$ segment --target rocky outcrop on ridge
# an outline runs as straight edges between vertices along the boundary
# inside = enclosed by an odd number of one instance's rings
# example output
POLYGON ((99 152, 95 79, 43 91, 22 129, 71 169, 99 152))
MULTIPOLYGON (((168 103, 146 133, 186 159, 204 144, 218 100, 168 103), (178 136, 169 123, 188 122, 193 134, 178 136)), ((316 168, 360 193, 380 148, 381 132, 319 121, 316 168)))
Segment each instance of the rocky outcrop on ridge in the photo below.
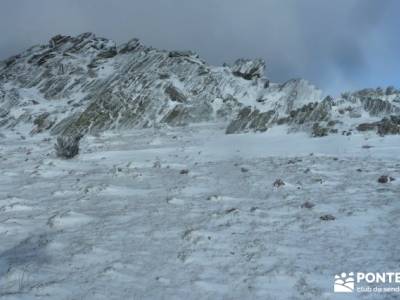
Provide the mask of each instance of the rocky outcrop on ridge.
POLYGON ((260 78, 264 77, 265 67, 265 63, 263 60, 259 59, 254 60, 244 59, 240 59, 236 60, 232 67, 232 71, 235 76, 238 76, 243 78, 247 80, 250 80, 256 78, 260 78))
POLYGON ((197 122, 227 122, 227 133, 255 131, 265 131, 274 126, 286 126, 289 131, 305 130, 315 137, 352 130, 371 130, 381 134, 398 134, 396 118, 400 115, 400 92, 393 88, 379 89, 367 89, 352 93, 346 93, 337 98, 325 97, 321 91, 303 79, 290 80, 282 84, 270 82, 265 75, 265 62, 260 59, 253 60, 239 59, 230 66, 209 66, 192 51, 171 51, 155 49, 142 44, 136 38, 120 46, 108 39, 97 37, 91 33, 85 33, 75 37, 60 35, 51 38, 48 44, 34 46, 22 53, 0 62, 0 127, 14 130, 19 127, 31 134, 50 132, 57 135, 74 136, 110 129, 163 126, 180 126, 197 122))
POLYGON ((277 109, 268 107, 263 110, 259 107, 246 107, 241 109, 237 115, 227 127, 226 134, 251 131, 265 131, 273 126, 280 125, 285 125, 289 127, 289 131, 296 131, 301 130, 309 132, 311 136, 318 137, 339 133, 346 134, 355 130, 362 132, 369 131, 375 131, 380 135, 395 134, 399 134, 400 104, 400 92, 390 86, 385 90, 380 88, 374 89, 367 89, 351 93, 345 93, 341 97, 335 98, 328 96, 322 99, 318 100, 311 88, 305 91, 306 84, 303 80, 303 86, 301 89, 297 84, 292 97, 288 97, 289 93, 284 93, 286 98, 281 98, 274 103, 286 105, 284 109, 277 109), (303 91, 304 96, 299 97, 298 90, 303 91))
MULTIPOLYGON (((113 128, 148 127, 157 124, 182 125, 193 122, 229 120, 242 105, 238 99, 252 101, 253 97, 264 89, 265 80, 260 80, 261 74, 259 69, 239 69, 245 72, 250 72, 254 77, 251 81, 235 75, 231 67, 210 67, 194 53, 187 51, 173 51, 159 50, 144 46, 136 39, 118 46, 112 40, 97 37, 89 32, 75 37, 57 35, 46 45, 35 46, 0 63, 0 126, 12 128, 23 123, 35 125, 33 120, 46 113, 52 126, 45 126, 46 130, 51 129, 54 134, 74 134, 92 132, 113 128)), ((251 60, 246 62, 251 66, 251 60)))

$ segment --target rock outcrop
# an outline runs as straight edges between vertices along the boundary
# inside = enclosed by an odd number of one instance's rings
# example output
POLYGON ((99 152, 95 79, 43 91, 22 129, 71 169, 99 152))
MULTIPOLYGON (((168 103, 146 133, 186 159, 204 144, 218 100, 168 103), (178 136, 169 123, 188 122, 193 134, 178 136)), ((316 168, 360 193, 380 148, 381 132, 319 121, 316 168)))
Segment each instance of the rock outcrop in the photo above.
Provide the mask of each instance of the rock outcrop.
POLYGON ((0 128, 14 128, 21 126, 22 131, 29 124, 31 135, 49 131, 53 134, 65 136, 78 136, 108 129, 161 126, 180 126, 197 122, 227 122, 227 134, 251 131, 265 131, 274 126, 285 125, 289 131, 306 130, 313 136, 317 136, 353 130, 373 130, 382 135, 399 133, 397 119, 400 114, 400 92, 392 87, 384 89, 367 89, 352 93, 346 93, 337 98, 323 97, 323 93, 304 79, 290 80, 282 84, 272 83, 265 77, 265 61, 259 60, 238 59, 232 66, 209 66, 192 51, 172 51, 160 50, 145 46, 137 38, 118 46, 113 40, 97 37, 91 33, 85 33, 75 37, 60 35, 51 38, 48 44, 34 46, 22 53, 0 62, 0 128))
POLYGON ((35 46, 16 56, 0 63, 0 126, 12 128, 22 123, 31 123, 33 132, 40 132, 51 129, 54 134, 76 135, 113 128, 148 127, 157 124, 182 125, 194 122, 230 120, 243 105, 241 101, 255 101, 252 96, 264 91, 266 79, 262 80, 265 64, 258 61, 253 62, 248 60, 239 68, 209 66, 194 53, 187 51, 166 51, 144 46, 136 38, 118 47, 113 41, 97 37, 91 33, 85 33, 75 37, 58 35, 52 38, 47 45, 35 46), (45 111, 52 125, 38 126, 34 121, 41 116, 45 111), (241 72, 252 77, 247 79, 236 76, 234 72, 241 72))
POLYGON ((260 78, 264 77, 265 67, 265 61, 261 59, 252 60, 246 59, 239 59, 237 60, 236 60, 232 67, 232 71, 235 76, 238 76, 243 78, 247 80, 250 80, 256 78, 260 78))
POLYGON ((283 125, 288 126, 290 131, 296 131, 301 130, 309 132, 312 137, 320 137, 341 132, 347 135, 355 130, 360 132, 373 131, 382 136, 390 134, 400 134, 400 92, 394 88, 380 89, 367 89, 351 93, 346 93, 338 98, 326 97, 322 99, 316 89, 303 80, 292 80, 278 87, 277 90, 284 92, 278 96, 271 91, 274 87, 268 89, 267 97, 274 95, 274 99, 257 100, 262 105, 243 107, 227 127, 226 134, 253 131, 265 131, 272 126, 283 125))
POLYGON ((329 101, 325 100, 321 102, 321 92, 304 80, 292 80, 280 85, 273 85, 266 89, 268 91, 263 95, 264 99, 258 99, 258 106, 250 107, 245 107, 241 109, 237 115, 228 126, 226 133, 230 134, 234 133, 252 131, 265 131, 270 127, 276 125, 281 125, 286 124, 304 127, 306 126, 311 127, 314 122, 323 121, 326 119, 330 111, 329 101))
POLYGON ((62 135, 58 137, 57 138, 57 143, 55 146, 55 148, 57 156, 61 158, 70 159, 74 157, 79 154, 79 143, 82 136, 80 135, 75 136, 62 135))
POLYGON ((375 130, 379 135, 384 136, 390 134, 400 134, 400 116, 396 116, 392 115, 393 116, 383 118, 382 120, 376 122, 370 123, 361 123, 361 124, 357 126, 357 130, 360 131, 368 131, 375 130))

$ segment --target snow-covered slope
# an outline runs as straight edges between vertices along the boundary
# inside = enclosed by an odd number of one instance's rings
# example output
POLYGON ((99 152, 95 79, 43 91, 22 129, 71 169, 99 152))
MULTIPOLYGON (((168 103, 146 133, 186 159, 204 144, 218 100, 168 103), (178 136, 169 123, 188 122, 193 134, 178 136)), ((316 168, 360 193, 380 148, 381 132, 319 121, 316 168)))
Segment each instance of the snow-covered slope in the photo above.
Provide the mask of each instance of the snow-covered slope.
MULTIPOLYGON (((52 142, 37 135, 22 141, 16 133, 0 144, 0 297, 5 300, 18 299, 304 299, 341 299, 333 290, 334 275, 343 272, 358 271, 369 272, 396 271, 398 253, 400 173, 398 154, 400 150, 399 139, 394 136, 380 137, 374 134, 335 135, 313 140, 302 132, 288 136, 276 128, 266 133, 225 135, 224 127, 212 125, 184 127, 106 132, 97 136, 87 136, 81 140, 81 154, 72 160, 61 160, 55 156, 52 142), (393 176, 396 180, 385 185, 377 182, 381 175, 393 176), (281 179, 285 185, 273 186, 277 179, 281 179), (334 220, 325 220, 327 215, 333 216, 334 220)), ((394 294, 383 295, 352 293, 344 299, 397 299, 394 294)))

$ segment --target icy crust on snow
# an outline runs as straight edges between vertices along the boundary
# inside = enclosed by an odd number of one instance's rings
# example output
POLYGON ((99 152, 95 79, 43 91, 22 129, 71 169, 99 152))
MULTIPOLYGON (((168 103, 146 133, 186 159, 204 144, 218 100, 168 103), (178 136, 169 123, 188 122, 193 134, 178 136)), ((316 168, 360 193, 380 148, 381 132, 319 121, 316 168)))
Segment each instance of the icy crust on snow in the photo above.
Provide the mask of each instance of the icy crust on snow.
MULTIPOLYGON (((379 122, 385 117, 398 116, 400 109, 400 92, 394 88, 380 89, 370 89, 345 94, 337 98, 324 97, 321 91, 303 79, 290 80, 282 84, 270 83, 265 74, 265 61, 259 60, 238 59, 232 66, 225 65, 221 67, 208 65, 195 54, 189 51, 172 51, 160 50, 145 46, 135 39, 119 46, 109 39, 97 37, 90 32, 73 37, 59 35, 52 38, 47 45, 38 45, 0 63, 0 128, 32 127, 27 131, 33 134, 51 130, 52 134, 76 135, 118 128, 138 128, 159 126, 165 124, 176 126, 208 121, 227 122, 227 134, 251 131, 265 131, 272 127, 286 124, 290 131, 307 131, 316 136, 354 130, 364 122, 379 122)), ((400 128, 396 122, 384 123, 391 128, 383 132, 396 133, 400 128)), ((381 125, 372 125, 364 127, 380 132, 381 125)))
MULTIPOLYGON (((266 133, 225 135, 223 126, 205 125, 167 129, 146 129, 110 132, 82 138, 80 155, 71 160, 60 160, 55 155, 52 141, 43 139, 46 134, 21 139, 17 133, 8 133, 7 140, 0 140, 0 298, 5 300, 38 298, 67 299, 338 299, 333 292, 334 275, 349 270, 368 272, 392 271, 398 254, 399 219, 398 198, 400 190, 399 139, 394 136, 380 137, 372 133, 355 134, 351 136, 334 135, 320 139, 309 139, 305 133, 297 133, 287 136, 283 127, 276 127, 266 133), (376 180, 384 173, 397 179, 382 185, 376 180), (333 215, 336 220, 322 221, 320 216, 333 215), (280 178, 285 184, 279 187, 272 186, 280 178), (312 208, 303 207, 305 202, 313 204, 312 208)), ((353 293, 347 299, 376 299, 378 295, 353 293)))

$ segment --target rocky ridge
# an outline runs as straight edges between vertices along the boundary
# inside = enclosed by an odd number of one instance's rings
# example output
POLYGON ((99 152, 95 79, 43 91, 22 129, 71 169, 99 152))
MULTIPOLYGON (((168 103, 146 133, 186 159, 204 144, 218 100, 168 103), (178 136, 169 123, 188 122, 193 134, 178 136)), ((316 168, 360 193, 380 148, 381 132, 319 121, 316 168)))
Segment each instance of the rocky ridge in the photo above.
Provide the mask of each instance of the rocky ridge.
POLYGON ((362 131, 375 131, 380 135, 400 133, 400 91, 391 87, 384 89, 367 89, 351 93, 345 93, 336 98, 324 96, 322 92, 303 79, 290 80, 282 84, 272 83, 266 78, 264 60, 239 59, 233 65, 209 66, 193 52, 160 50, 145 46, 135 39, 120 45, 108 39, 96 37, 93 33, 85 33, 75 37, 58 35, 50 39, 49 44, 34 46, 20 54, 0 62, 0 127, 37 134, 47 131, 57 135, 78 136, 108 129, 153 127, 166 125, 177 126, 198 122, 227 122, 226 134, 253 131, 264 131, 273 126, 286 125, 289 131, 307 130, 312 136, 323 136, 329 134, 348 134, 355 130, 362 131))

